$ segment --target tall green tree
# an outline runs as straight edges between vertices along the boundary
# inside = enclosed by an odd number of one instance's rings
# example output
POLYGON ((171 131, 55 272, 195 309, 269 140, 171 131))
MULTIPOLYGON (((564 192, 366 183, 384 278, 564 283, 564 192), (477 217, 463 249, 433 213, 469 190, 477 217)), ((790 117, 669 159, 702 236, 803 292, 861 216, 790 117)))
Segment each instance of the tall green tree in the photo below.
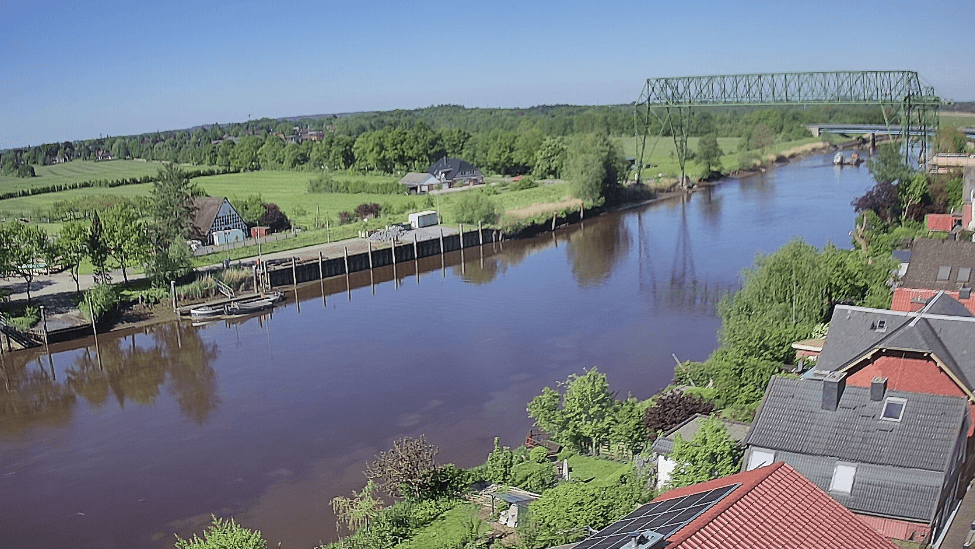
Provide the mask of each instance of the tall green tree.
POLYGON ((592 204, 601 204, 607 200, 613 200, 627 174, 627 163, 618 144, 604 134, 589 134, 575 137, 569 144, 566 155, 566 171, 563 176, 569 180, 571 192, 575 197, 592 204))
POLYGON ((38 269, 39 263, 49 256, 48 248, 50 244, 47 235, 44 230, 35 225, 14 221, 7 223, 2 235, 5 243, 2 255, 5 265, 1 270, 7 273, 12 273, 24 279, 26 286, 27 303, 31 303, 31 285, 38 269))
POLYGON ((155 285, 164 286, 188 273, 191 267, 189 249, 185 242, 191 236, 192 218, 194 212, 192 198, 199 192, 185 172, 170 163, 161 169, 150 194, 150 203, 151 223, 149 227, 149 235, 152 248, 148 274, 155 285))
POLYGON ((105 239, 103 225, 99 213, 96 211, 93 211, 87 239, 88 254, 93 266, 94 274, 95 283, 109 283, 109 276, 106 266, 110 250, 105 239))
POLYGON ((706 178, 710 176, 713 172, 721 169, 721 157, 723 153, 719 146, 716 134, 710 134, 700 139, 698 145, 698 153, 695 159, 703 166, 702 177, 706 178))
POLYGON ((62 266, 66 267, 76 284, 76 292, 80 293, 79 271, 81 262, 88 256, 88 228, 80 221, 70 221, 63 225, 52 246, 62 266))
POLYGON ((548 387, 528 404, 528 413, 539 426, 558 440, 582 451, 596 455, 600 443, 610 440, 617 417, 616 413, 619 405, 609 388, 606 376, 594 368, 582 375, 572 374, 561 385, 564 389, 564 395, 548 387))
POLYGON ((727 429, 718 418, 713 416, 702 423, 700 428, 690 441, 685 441, 678 435, 674 442, 673 450, 670 457, 676 464, 669 483, 671 488, 687 486, 730 475, 738 472, 742 451, 738 444, 729 437, 727 429))
POLYGON ((128 286, 127 268, 147 262, 150 257, 150 244, 148 231, 139 211, 129 203, 120 203, 105 211, 103 223, 105 241, 111 250, 111 257, 118 265, 122 271, 124 283, 128 286))

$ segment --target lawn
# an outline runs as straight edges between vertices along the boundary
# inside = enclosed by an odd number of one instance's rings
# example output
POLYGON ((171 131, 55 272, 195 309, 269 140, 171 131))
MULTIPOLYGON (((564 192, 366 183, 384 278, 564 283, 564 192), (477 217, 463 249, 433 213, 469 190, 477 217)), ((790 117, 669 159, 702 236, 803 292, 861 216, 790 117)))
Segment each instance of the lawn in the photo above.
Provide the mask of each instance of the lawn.
MULTIPOLYGON (((420 530, 411 538, 394 546, 398 549, 435 549, 459 546, 468 534, 471 520, 478 521, 477 510, 472 505, 459 503, 458 505, 441 515, 430 524, 420 530)), ((482 534, 488 530, 485 524, 481 529, 482 534)))
POLYGON ((634 469, 633 464, 614 461, 583 455, 575 455, 568 458, 571 478, 580 481, 589 481, 589 484, 597 486, 610 486, 618 484, 620 478, 629 475, 634 469))
POLYGON ((49 166, 35 166, 36 178, 21 178, 5 176, 0 176, 0 193, 8 192, 37 187, 59 184, 63 185, 98 180, 115 180, 146 176, 156 175, 163 163, 159 162, 132 160, 90 161, 77 160, 49 166))

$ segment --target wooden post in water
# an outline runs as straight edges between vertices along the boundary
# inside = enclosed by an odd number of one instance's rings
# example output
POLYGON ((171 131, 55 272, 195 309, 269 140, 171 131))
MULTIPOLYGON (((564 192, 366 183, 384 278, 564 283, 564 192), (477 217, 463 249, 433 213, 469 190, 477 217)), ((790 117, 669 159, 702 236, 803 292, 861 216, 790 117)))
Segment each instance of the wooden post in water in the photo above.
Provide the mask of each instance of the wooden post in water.
POLYGON ((348 248, 344 246, 344 260, 345 274, 348 275, 350 274, 349 269, 348 252, 348 248))
POLYGON ((483 246, 483 240, 482 223, 480 220, 478 223, 478 228, 479 246, 483 246))
POLYGON ((371 239, 367 241, 368 245, 368 251, 369 267, 370 271, 372 271, 374 267, 373 266, 373 251, 371 239))
POLYGON ((171 294, 173 306, 173 309, 174 313, 178 313, 177 300, 177 295, 175 289, 175 281, 171 281, 171 294))
POLYGON ((323 256, 323 252, 319 251, 319 268, 320 280, 324 280, 323 265, 324 260, 323 256))
POLYGON ((581 222, 584 218, 584 204, 580 206, 580 220, 581 222))
POLYGON ((459 239, 460 247, 461 251, 463 251, 464 245, 464 235, 463 224, 459 224, 459 239))
POLYGON ((551 230, 554 231, 555 231, 557 218, 557 213, 553 213, 552 226, 551 230))
POLYGON ((86 295, 90 313, 93 332, 93 336, 96 349, 96 354, 98 358, 100 369, 103 369, 100 356, 100 350, 97 337, 97 332, 95 318, 92 305, 91 297, 90 295, 86 295))
POLYGON ((252 270, 254 290, 255 293, 259 293, 258 276, 258 265, 256 264, 252 266, 252 270))
POLYGON ((296 257, 292 256, 292 263, 293 285, 297 285, 298 281, 297 280, 296 261, 296 257))
POLYGON ((40 305, 39 308, 42 323, 42 327, 44 339, 45 348, 49 347, 48 346, 48 332, 46 318, 46 313, 44 305, 40 305))
POLYGON ((396 254, 396 240, 394 236, 391 240, 391 251, 392 263, 394 267, 394 279, 395 277, 396 254))
POLYGON ((414 260, 418 260, 419 257, 418 252, 418 242, 416 233, 414 231, 413 236, 413 244, 414 256, 414 260))
POLYGON ((440 243, 440 251, 441 255, 445 254, 446 252, 445 248, 444 247, 444 240, 443 229, 441 226, 440 231, 440 236, 439 234, 440 243))

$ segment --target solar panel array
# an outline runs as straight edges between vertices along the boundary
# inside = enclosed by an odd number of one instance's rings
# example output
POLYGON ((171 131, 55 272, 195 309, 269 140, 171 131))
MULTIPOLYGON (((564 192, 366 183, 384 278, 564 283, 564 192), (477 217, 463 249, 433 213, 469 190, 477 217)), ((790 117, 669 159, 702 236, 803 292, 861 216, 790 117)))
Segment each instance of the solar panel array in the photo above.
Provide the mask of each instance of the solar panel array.
POLYGON ((706 511, 741 485, 733 484, 711 490, 649 504, 642 506, 625 517, 580 542, 574 549, 618 549, 630 540, 630 534, 644 532, 649 530, 658 533, 664 538, 669 537, 706 511))

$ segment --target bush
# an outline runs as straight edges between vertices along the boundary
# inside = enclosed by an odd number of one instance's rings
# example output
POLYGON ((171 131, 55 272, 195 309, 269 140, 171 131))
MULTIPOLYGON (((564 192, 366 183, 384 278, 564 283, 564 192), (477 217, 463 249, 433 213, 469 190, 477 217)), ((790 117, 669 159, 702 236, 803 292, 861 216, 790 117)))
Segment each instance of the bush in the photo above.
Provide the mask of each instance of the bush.
POLYGON ((376 217, 380 215, 382 208, 378 203, 364 203, 356 206, 355 213, 356 217, 363 219, 370 217, 376 217))
POLYGON ((109 284, 95 284, 93 287, 85 291, 83 301, 79 304, 79 308, 89 321, 93 319, 99 319, 106 313, 115 309, 119 302, 119 296, 118 292, 114 286, 109 284), (91 309, 88 308, 89 301, 91 304, 91 309))
POLYGON ((549 463, 541 463, 529 461, 514 466, 511 471, 511 484, 531 492, 540 493, 555 485, 556 479, 554 466, 549 463))
POLYGON ((401 194, 405 191, 404 187, 396 181, 392 181, 372 183, 362 180, 339 181, 335 179, 328 174, 322 174, 308 181, 308 193, 317 193, 384 194, 401 194))
POLYGON ((487 224, 492 224, 496 222, 499 214, 497 205, 489 198, 480 192, 470 191, 462 192, 456 203, 457 223, 475 224, 479 222, 487 224))
POLYGON ((528 457, 529 461, 536 463, 549 463, 548 454, 548 450, 545 448, 540 446, 531 449, 528 453, 528 457))
POLYGON ((205 533, 202 539, 194 534, 192 539, 184 540, 178 537, 174 546, 178 549, 266 549, 267 545, 260 532, 247 529, 236 524, 233 518, 225 520, 212 516, 212 523, 205 533))
POLYGON ((508 191, 516 191, 525 190, 538 187, 539 185, 537 181, 533 177, 529 176, 523 176, 519 181, 511 183, 508 187, 508 191))
POLYGON ((345 225, 356 221, 356 217, 351 213, 346 211, 342 211, 338 213, 339 225, 345 225))

